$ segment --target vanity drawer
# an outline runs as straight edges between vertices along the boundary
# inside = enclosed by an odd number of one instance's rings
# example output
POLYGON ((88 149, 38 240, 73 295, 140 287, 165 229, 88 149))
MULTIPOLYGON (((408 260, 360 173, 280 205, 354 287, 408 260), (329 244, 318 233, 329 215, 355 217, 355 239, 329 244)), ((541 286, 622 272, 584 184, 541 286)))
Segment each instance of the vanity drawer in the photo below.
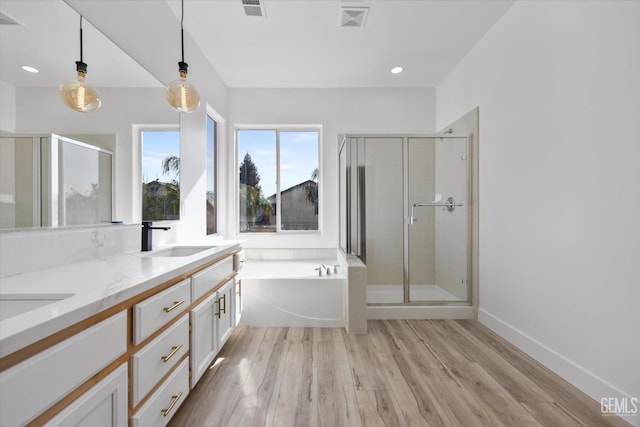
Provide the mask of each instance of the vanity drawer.
POLYGON ((189 391, 189 372, 188 367, 189 361, 187 357, 152 396, 131 418, 131 427, 152 427, 165 426, 183 402, 187 396, 189 391))
POLYGON ((0 373, 0 416, 3 426, 24 425, 30 421, 46 409, 93 376, 127 350, 127 313, 123 311, 75 335, 0 373))
POLYGON ((132 356, 132 394, 131 396, 132 406, 136 406, 171 368, 175 365, 176 361, 180 360, 189 350, 189 329, 188 314, 185 314, 182 319, 173 325, 139 351, 132 356))
POLYGON ((233 256, 229 256, 224 259, 201 271, 193 275, 191 279, 192 303, 205 294, 219 284, 226 278, 233 274, 234 270, 233 265, 233 256))
POLYGON ((185 309, 190 305, 190 286, 189 278, 137 304, 133 308, 133 338, 134 344, 138 344, 164 325, 169 321, 176 317, 185 309))

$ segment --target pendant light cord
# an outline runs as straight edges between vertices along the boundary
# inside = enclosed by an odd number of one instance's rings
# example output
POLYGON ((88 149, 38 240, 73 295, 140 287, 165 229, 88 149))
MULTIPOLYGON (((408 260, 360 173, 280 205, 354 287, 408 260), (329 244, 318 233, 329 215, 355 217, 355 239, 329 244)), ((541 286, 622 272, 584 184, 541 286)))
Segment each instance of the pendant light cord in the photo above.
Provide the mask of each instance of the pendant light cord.
POLYGON ((184 11, 184 0, 182 0, 181 5, 181 45, 182 61, 184 64, 184 33, 183 29, 184 11))
POLYGON ((80 62, 83 62, 83 31, 82 26, 83 18, 81 14, 80 17, 80 62))

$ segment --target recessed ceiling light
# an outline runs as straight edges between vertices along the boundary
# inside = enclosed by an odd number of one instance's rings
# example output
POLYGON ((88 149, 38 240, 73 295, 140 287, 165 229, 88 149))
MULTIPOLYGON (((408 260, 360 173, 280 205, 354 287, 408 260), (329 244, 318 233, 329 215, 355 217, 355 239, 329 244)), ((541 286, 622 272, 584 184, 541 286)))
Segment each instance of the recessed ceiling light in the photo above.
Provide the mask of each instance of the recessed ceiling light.
POLYGON ((400 66, 397 66, 391 69, 391 73, 395 74, 399 74, 399 73, 403 72, 404 68, 400 66))
POLYGON ((39 70, 31 66, 27 65, 22 65, 21 68, 25 71, 32 73, 39 73, 39 70))

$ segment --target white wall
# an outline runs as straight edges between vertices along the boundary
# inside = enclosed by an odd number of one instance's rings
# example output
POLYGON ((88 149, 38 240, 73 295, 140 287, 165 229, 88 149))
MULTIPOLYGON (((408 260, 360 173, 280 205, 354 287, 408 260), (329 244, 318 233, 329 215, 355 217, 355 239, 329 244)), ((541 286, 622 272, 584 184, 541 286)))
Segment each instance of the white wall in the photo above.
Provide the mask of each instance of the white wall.
POLYGON ((15 132, 16 118, 15 105, 16 99, 14 86, 3 81, 0 81, 0 131, 11 132, 15 132))
MULTIPOLYGON (((437 88, 437 123, 439 129, 479 105, 480 150, 479 169, 480 225, 480 320, 595 398, 624 395, 640 398, 640 332, 640 283, 638 265, 640 258, 640 174, 637 129, 640 107, 640 1, 568 1, 540 2, 518 1, 437 88)), ((637 415, 631 422, 640 423, 637 415)))
MULTIPOLYGON (((338 247, 338 169, 337 138, 340 133, 433 133, 435 128, 435 96, 434 89, 232 89, 230 93, 229 114, 230 130, 228 140, 229 148, 233 143, 232 126, 241 124, 290 125, 322 125, 320 194, 322 234, 302 235, 285 235, 245 234, 234 236, 246 240, 246 247, 277 248, 315 247, 334 248, 338 247)), ((236 231, 235 210, 229 213, 228 228, 232 236, 236 231)), ((230 170, 229 187, 236 184, 237 167, 230 170)), ((226 161, 229 165, 239 165, 231 150, 226 161)), ((235 202, 232 198, 229 202, 230 209, 235 209, 235 202)))

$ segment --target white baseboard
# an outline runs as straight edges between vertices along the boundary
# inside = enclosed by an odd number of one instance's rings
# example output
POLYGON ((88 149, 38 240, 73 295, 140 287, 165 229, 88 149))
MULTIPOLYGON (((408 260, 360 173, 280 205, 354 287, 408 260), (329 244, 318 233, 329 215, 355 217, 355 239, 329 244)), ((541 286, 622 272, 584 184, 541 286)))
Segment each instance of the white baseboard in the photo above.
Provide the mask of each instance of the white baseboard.
POLYGON ((378 306, 367 306, 367 319, 387 319, 391 320, 400 319, 474 319, 474 307, 466 306, 378 306))
MULTIPOLYGON (((478 312, 478 320, 484 325, 558 375, 579 389, 599 403, 602 398, 609 397, 615 397, 631 399, 633 397, 597 376, 586 369, 541 343, 499 318, 480 308, 478 312)), ((634 426, 640 427, 640 414, 623 417, 625 421, 630 423, 634 426)))

